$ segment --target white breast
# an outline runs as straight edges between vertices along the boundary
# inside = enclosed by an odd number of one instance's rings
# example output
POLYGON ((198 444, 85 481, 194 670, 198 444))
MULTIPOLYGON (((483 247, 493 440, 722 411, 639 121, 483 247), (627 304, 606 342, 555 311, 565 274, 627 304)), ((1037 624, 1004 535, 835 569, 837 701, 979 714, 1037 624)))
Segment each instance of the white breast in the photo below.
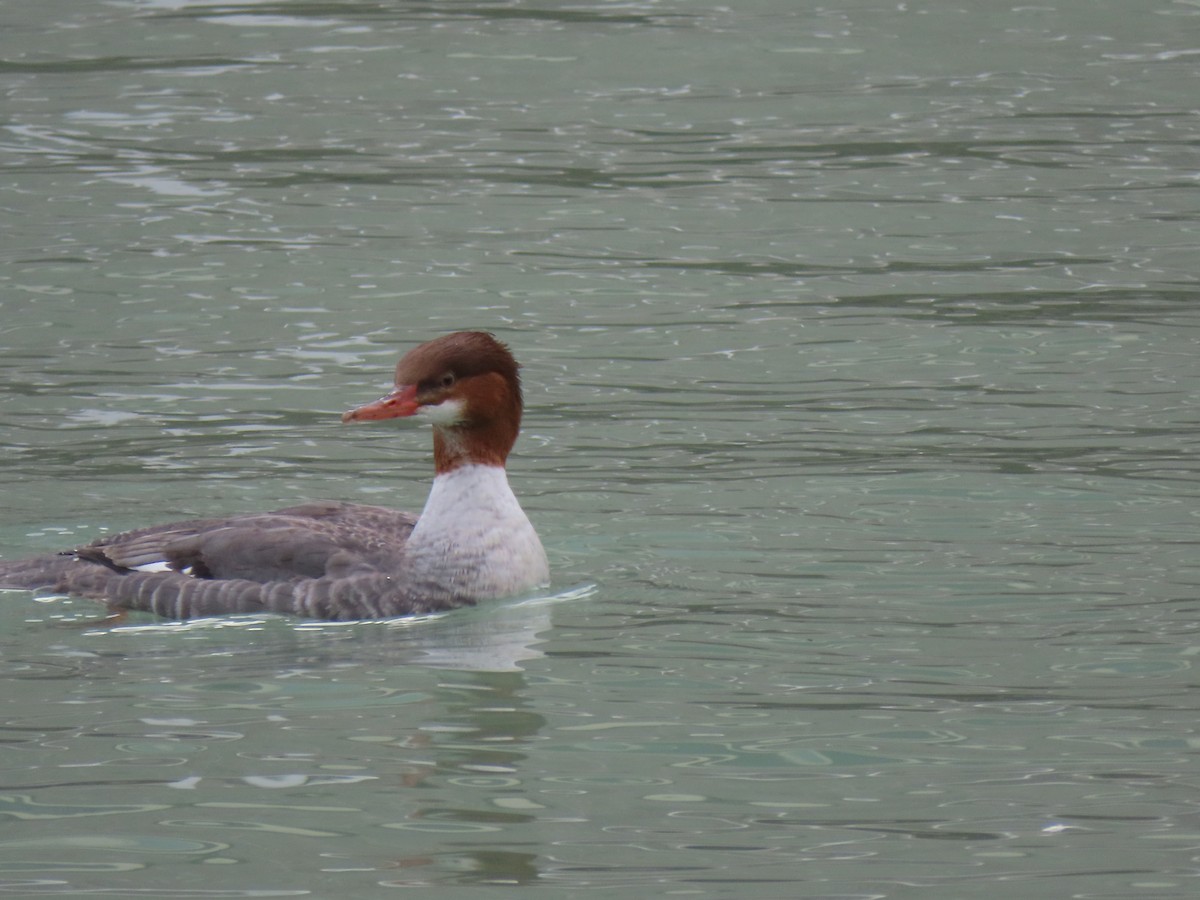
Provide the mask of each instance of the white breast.
POLYGON ((435 477, 426 504, 407 546, 415 571, 473 597, 496 597, 516 594, 549 582, 549 568, 542 544, 508 484, 504 468, 470 463, 435 477))

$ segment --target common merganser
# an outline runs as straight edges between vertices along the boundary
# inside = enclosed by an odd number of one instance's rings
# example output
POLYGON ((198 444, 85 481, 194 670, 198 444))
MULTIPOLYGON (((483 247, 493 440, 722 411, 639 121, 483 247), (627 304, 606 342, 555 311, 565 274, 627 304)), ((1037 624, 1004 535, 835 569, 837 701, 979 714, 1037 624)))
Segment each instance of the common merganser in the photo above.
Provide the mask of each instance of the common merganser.
POLYGON ((420 517, 382 507, 327 501, 310 503, 268 513, 180 522, 121 533, 57 555, 0 563, 0 587, 78 595, 107 601, 110 606, 148 611, 172 619, 267 611, 331 620, 379 618, 434 612, 524 592, 548 582, 549 570, 543 546, 507 482, 505 462, 518 434, 523 405, 517 364, 506 345, 484 332, 455 332, 411 349, 396 366, 395 389, 380 399, 343 414, 343 423, 420 416, 432 422, 436 475, 420 517))

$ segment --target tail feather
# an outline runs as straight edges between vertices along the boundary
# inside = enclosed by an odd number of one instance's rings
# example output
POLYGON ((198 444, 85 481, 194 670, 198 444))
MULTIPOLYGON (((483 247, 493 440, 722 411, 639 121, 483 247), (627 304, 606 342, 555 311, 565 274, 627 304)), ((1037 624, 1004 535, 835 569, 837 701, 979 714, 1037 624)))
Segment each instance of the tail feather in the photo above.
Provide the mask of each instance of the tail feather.
POLYGON ((11 589, 35 591, 55 591, 57 583, 68 568, 76 562, 71 555, 55 554, 9 561, 0 561, 0 589, 11 589))

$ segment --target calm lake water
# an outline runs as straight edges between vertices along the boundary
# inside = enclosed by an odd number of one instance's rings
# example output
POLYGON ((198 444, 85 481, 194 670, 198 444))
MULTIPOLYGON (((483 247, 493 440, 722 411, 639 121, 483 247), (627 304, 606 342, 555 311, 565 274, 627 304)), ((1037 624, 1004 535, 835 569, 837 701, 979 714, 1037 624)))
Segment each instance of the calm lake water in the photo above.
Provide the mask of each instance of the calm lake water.
POLYGON ((792 0, 261 2, 250 0, 4 0, 0 41, 3 96, 0 303, 2 556, 69 547, 105 530, 328 497, 420 508, 430 474, 429 434, 414 424, 341 429, 339 411, 379 395, 400 352, 448 329, 493 329, 523 361, 529 407, 511 478, 552 555, 553 591, 430 620, 331 626, 263 616, 169 624, 144 616, 105 626, 92 602, 11 592, 0 597, 3 767, 0 890, 6 896, 383 897, 426 886, 441 896, 688 896, 722 898, 1193 898, 1200 889, 1200 463, 1200 8, 1194 0, 802 4, 792 0))

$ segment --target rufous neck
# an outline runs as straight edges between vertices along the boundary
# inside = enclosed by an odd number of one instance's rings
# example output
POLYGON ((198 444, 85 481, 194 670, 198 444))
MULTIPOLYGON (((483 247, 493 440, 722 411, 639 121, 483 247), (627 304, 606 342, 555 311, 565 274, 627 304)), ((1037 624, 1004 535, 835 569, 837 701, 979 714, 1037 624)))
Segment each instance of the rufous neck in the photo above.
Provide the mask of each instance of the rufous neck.
POLYGON ((494 425, 490 427, 465 429, 434 427, 434 461, 436 474, 442 475, 469 464, 493 466, 504 469, 509 452, 515 440, 515 432, 510 436, 494 425))

